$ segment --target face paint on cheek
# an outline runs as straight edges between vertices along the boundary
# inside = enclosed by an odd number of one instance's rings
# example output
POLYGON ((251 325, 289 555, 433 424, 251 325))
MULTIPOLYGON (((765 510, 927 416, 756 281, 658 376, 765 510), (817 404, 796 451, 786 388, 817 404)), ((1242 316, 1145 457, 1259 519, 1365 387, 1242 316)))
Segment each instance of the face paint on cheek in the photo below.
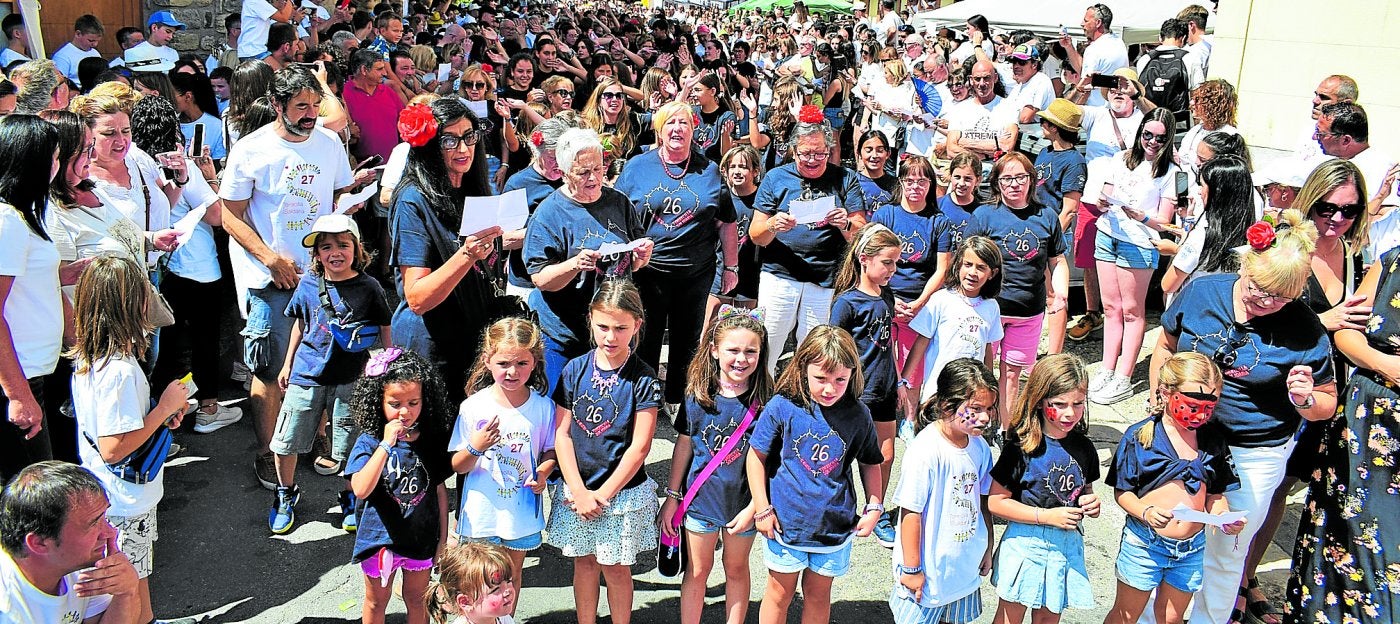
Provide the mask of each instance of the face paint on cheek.
POLYGON ((1210 420, 1217 403, 1217 399, 1193 398, 1180 393, 1173 393, 1168 400, 1167 411, 1177 424, 1189 430, 1196 430, 1210 420))

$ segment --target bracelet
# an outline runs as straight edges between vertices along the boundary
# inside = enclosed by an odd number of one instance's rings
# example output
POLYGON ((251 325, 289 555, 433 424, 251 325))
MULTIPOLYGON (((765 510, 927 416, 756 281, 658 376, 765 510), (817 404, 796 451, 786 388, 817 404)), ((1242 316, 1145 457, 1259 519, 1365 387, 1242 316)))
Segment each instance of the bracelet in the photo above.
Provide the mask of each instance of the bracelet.
POLYGON ((1146 524, 1147 520, 1146 516, 1150 509, 1155 507, 1155 505, 1147 505, 1143 510, 1141 515, 1143 520, 1146 524))
POLYGON ((1308 409, 1314 406, 1316 402, 1315 398, 1310 392, 1307 396, 1306 400, 1301 404, 1294 402, 1293 399, 1294 395, 1290 393, 1289 398, 1290 403, 1297 409, 1308 409))
POLYGON ((664 491, 666 497, 678 501, 683 501, 684 495, 681 491, 667 487, 664 491))
POLYGON ((771 505, 765 509, 759 512, 754 516, 755 520, 760 520, 765 519, 775 514, 775 507, 771 505))
POLYGON ((1036 507, 1035 509, 1034 507, 1035 517, 1035 525, 1040 525, 1041 523, 1039 516, 1039 514, 1040 508, 1036 507))
POLYGON ((862 513, 862 515, 867 514, 873 512, 884 512, 884 506, 881 504, 872 503, 864 506, 862 513))
POLYGON ((394 446, 385 441, 381 441, 378 445, 377 448, 386 452, 386 454, 390 452, 393 447, 394 446))
POLYGON ((483 457, 486 453, 486 451, 478 450, 475 446, 468 445, 466 450, 472 455, 476 457, 483 457))
POLYGON ((723 270, 728 272, 732 272, 737 274, 739 271, 739 266, 724 266, 723 270))
POLYGON ((923 565, 911 567, 902 565, 898 565, 898 569, 901 574, 908 575, 922 574, 924 570, 923 565))
POLYGON ((901 378, 897 383, 897 388, 901 388, 908 389, 912 387, 912 383, 910 380, 901 378))

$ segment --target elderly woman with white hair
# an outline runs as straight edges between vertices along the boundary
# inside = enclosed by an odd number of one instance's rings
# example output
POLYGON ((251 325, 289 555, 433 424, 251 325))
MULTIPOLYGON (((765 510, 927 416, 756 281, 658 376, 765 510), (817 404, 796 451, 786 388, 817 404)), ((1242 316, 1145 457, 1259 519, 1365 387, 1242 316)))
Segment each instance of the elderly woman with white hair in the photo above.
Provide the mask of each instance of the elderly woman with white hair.
POLYGON ((590 129, 569 129, 559 137, 555 150, 555 160, 563 173, 564 185, 540 203, 527 228, 522 255, 527 273, 538 290, 530 293, 529 304, 538 314, 545 338, 545 372, 552 391, 566 362, 587 352, 591 344, 587 320, 588 305, 604 280, 627 278, 650 261, 653 243, 645 238, 646 226, 626 195, 605 186, 604 148, 597 133, 590 129), (637 243, 632 250, 605 254, 600 251, 605 245, 637 243))
POLYGON ((770 171, 758 187, 749 233, 752 241, 760 247, 761 270, 758 303, 764 310, 770 350, 769 366, 772 371, 789 335, 796 329, 799 343, 812 328, 828 322, 834 291, 834 281, 842 253, 854 232, 866 223, 864 196, 856 173, 828 160, 836 139, 820 108, 809 105, 801 107, 793 132, 792 161, 770 171), (814 220, 801 219, 811 202, 831 202, 829 209, 814 220))
MULTIPOLYGON (((563 173, 555 156, 559 139, 567 130, 582 127, 583 121, 576 112, 566 111, 539 123, 527 143, 531 156, 530 165, 507 179, 501 190, 502 195, 518 189, 525 189, 528 209, 532 215, 543 201, 563 185, 563 173)), ((526 270, 521 252, 527 230, 523 228, 503 234, 504 247, 508 252, 508 292, 523 297, 528 297, 529 292, 535 288, 526 270)))

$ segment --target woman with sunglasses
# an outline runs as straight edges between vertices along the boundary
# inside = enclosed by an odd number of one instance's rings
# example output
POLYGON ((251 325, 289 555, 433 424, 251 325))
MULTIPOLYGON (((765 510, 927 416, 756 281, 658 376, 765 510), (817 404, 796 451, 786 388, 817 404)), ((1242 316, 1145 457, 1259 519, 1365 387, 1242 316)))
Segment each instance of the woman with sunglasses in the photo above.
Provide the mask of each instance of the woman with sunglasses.
POLYGON ((453 405, 465 398, 464 383, 482 329, 492 320, 485 314, 496 291, 494 281, 500 269, 484 262, 497 255, 495 240, 502 232, 495 226, 464 237, 458 235, 465 197, 489 196, 482 121, 458 98, 442 97, 429 104, 414 104, 399 114, 399 130, 410 147, 404 176, 393 197, 390 262, 396 269, 396 284, 401 301, 392 319, 392 334, 396 344, 419 353, 437 366, 444 377, 453 405))
POLYGON ((627 102, 626 88, 614 77, 602 77, 583 110, 581 118, 586 126, 596 131, 602 139, 610 143, 612 147, 611 154, 613 164, 609 174, 609 179, 615 179, 621 171, 626 160, 636 155, 642 149, 639 140, 642 124, 627 102))
POLYGON ((1101 170, 1102 180, 1098 196, 1090 202, 1100 214, 1094 244, 1094 254, 1104 315, 1103 366, 1089 383, 1089 400, 1102 405, 1109 405, 1128 398, 1134 392, 1131 377, 1146 329, 1145 306, 1148 287, 1160 256, 1153 241, 1160 239, 1160 232, 1184 233, 1173 224, 1176 202, 1176 167, 1172 161, 1172 144, 1175 124, 1170 110, 1158 109, 1148 114, 1130 149, 1117 155, 1101 170))
POLYGON ((549 112, 549 117, 561 112, 572 109, 575 92, 575 87, 571 80, 563 76, 556 75, 545 79, 539 87, 545 92, 545 99, 549 112))
POLYGON ((1204 276, 1189 283, 1162 316, 1162 333, 1149 363, 1149 387, 1158 387, 1158 371, 1174 352, 1192 351, 1210 356, 1224 372, 1224 382, 1209 434, 1223 437, 1233 457, 1242 487, 1225 494, 1230 510, 1247 512, 1247 524, 1238 537, 1213 532, 1206 540, 1202 588, 1196 593, 1193 619, 1222 623, 1231 617, 1249 550, 1238 545, 1249 543, 1259 529, 1274 492, 1283 479, 1286 463, 1295 443, 1294 436, 1302 422, 1330 419, 1336 409, 1337 393, 1327 332, 1315 313, 1299 300, 1310 276, 1317 237, 1317 228, 1294 209, 1280 213, 1278 229, 1263 221, 1249 227, 1247 249, 1241 253, 1239 273, 1204 276))

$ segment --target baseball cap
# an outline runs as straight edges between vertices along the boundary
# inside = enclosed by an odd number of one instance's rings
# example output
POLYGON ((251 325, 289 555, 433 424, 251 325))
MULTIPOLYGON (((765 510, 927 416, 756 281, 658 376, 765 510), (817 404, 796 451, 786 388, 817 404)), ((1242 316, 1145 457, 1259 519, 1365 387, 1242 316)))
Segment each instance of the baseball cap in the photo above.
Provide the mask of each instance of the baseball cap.
POLYGON ((335 214, 323 215, 317 218, 313 225, 311 232, 302 239, 303 246, 310 248, 316 245, 317 235, 321 233, 331 234, 349 232, 354 236, 356 240, 360 240, 360 232, 358 226, 349 214, 335 214))
POLYGON ((1015 47, 1010 56, 1015 59, 1022 60, 1035 60, 1039 59, 1039 50, 1034 44, 1024 43, 1015 47))
POLYGON ((158 11, 150 16, 147 23, 148 28, 153 25, 158 24, 174 27, 180 30, 184 30, 186 25, 175 18, 173 14, 169 11, 158 11))

